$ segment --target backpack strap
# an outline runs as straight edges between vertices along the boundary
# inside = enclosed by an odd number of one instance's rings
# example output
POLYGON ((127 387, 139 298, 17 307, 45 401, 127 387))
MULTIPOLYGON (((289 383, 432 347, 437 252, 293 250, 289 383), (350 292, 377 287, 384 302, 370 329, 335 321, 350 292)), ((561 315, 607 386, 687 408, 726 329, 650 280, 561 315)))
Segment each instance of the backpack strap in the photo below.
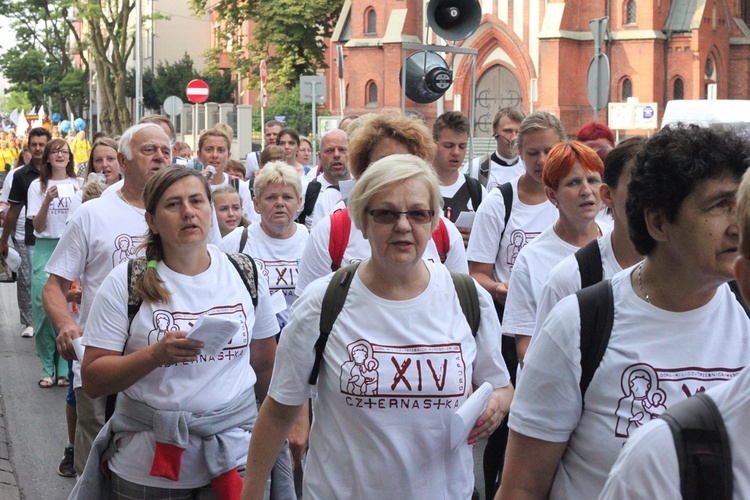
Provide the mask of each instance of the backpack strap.
POLYGON ((334 324, 344 305, 352 279, 360 263, 361 262, 357 262, 336 270, 327 288, 322 302, 319 327, 320 333, 315 345, 315 358, 310 377, 308 381, 309 385, 316 385, 324 351, 334 324))
POLYGON ((682 498, 687 500, 710 499, 720 500, 733 498, 733 479, 731 449, 728 436, 721 414, 713 400, 703 391, 670 407, 661 417, 669 426, 673 436, 679 465, 682 498))
POLYGON ((487 187, 488 183, 490 169, 491 159, 491 154, 487 154, 480 157, 480 163, 478 173, 478 179, 482 186, 487 187))
POLYGON ((745 312, 750 318, 750 309, 741 294, 736 280, 733 280, 728 283, 730 289, 733 293, 736 299, 739 303, 745 312))
POLYGON ((441 264, 444 264, 447 259, 447 256, 450 250, 450 237, 445 223, 441 217, 439 220, 438 226, 432 234, 432 238, 436 246, 441 264))
POLYGON ((230 175, 229 178, 229 184, 237 191, 239 191, 239 178, 236 176, 230 175))
POLYGON ((239 249, 238 253, 243 253, 245 247, 248 239, 248 228, 244 226, 241 236, 239 249))
POLYGON ((482 196, 481 183, 476 179, 474 179, 465 174, 465 184, 468 188, 471 201, 472 205, 472 209, 475 213, 482 202, 482 196))
POLYGON ((603 277, 602 257, 597 238, 575 252, 575 257, 578 263, 581 280, 581 288, 585 288, 602 281, 603 277))
POLYGON ((504 226, 500 236, 500 240, 502 240, 509 221, 512 209, 513 199, 513 188, 511 183, 507 182, 499 186, 499 188, 503 197, 505 211, 504 218, 504 226))
POLYGON ((254 198, 254 183, 255 177, 253 176, 248 179, 248 188, 250 192, 252 198, 254 198))
POLYGON ((303 209, 297 218, 297 223, 304 225, 307 217, 312 215, 314 208, 322 187, 321 183, 316 178, 308 183, 305 195, 303 209))
POLYGON ((450 272, 451 276, 461 307, 463 313, 471 329, 473 337, 476 337, 479 328, 481 315, 478 294, 475 283, 472 277, 466 274, 450 272))
POLYGON ((254 259, 243 253, 225 253, 228 259, 240 275, 245 286, 252 299, 253 307, 257 308, 258 303, 257 280, 257 268, 254 259))
POLYGON ((331 271, 337 271, 341 266, 346 248, 348 244, 351 228, 351 221, 348 212, 348 207, 334 212, 330 215, 331 227, 329 238, 329 252, 331 259, 331 271))
POLYGON ((138 312, 142 304, 142 300, 139 294, 135 293, 135 286, 147 268, 147 261, 145 257, 140 257, 128 260, 127 270, 128 302, 128 337, 130 334, 130 327, 135 316, 138 312))
POLYGON ((579 305, 580 323, 581 378, 579 383, 582 399, 582 408, 584 404, 586 391, 605 353, 612 331, 614 315, 614 302, 612 286, 610 280, 605 280, 576 292, 579 305))

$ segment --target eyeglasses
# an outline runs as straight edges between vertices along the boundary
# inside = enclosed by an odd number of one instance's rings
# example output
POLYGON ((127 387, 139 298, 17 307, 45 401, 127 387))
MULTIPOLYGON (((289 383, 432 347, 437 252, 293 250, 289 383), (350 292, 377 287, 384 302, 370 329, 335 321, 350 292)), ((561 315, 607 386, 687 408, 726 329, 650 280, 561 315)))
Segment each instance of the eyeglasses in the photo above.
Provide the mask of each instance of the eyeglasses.
POLYGON ((55 156, 66 156, 70 155, 70 151, 68 150, 51 150, 50 153, 50 155, 55 156))
POLYGON ((383 209, 378 209, 376 210, 370 210, 369 213, 373 218, 374 222, 381 224, 393 224, 399 219, 402 214, 406 216, 407 220, 417 224, 425 224, 431 222, 435 214, 435 210, 420 210, 398 211, 383 209))

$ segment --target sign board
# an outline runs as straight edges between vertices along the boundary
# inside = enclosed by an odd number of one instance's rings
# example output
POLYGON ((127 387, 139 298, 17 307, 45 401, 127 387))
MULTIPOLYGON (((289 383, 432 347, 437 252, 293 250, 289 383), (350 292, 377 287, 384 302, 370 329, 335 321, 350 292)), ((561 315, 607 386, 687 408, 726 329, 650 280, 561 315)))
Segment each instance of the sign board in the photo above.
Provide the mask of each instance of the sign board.
POLYGON ((265 87, 267 80, 267 66, 265 60, 261 60, 259 69, 261 85, 263 87, 265 87))
POLYGON ((610 67, 607 55, 599 53, 593 57, 588 69, 586 84, 587 90, 587 97, 593 109, 597 110, 601 110, 606 108, 609 101, 610 83, 610 67))
POLYGON ((199 79, 194 79, 189 82, 186 89, 186 95, 189 101, 193 103, 197 104, 205 102, 208 98, 209 94, 209 88, 208 84, 204 81, 199 79))
POLYGON ((183 107, 183 101, 177 96, 171 95, 165 99, 163 104, 163 108, 165 112, 173 117, 180 115, 183 107))
POLYGON ((313 92, 315 95, 315 102, 319 104, 325 104, 326 100, 326 78, 322 76, 302 76, 300 79, 300 101, 303 103, 312 103, 313 92))
POLYGON ((653 130, 657 129, 657 113, 658 107, 656 102, 644 103, 610 103, 608 110, 608 126, 613 130, 630 130, 634 129, 645 130, 653 130))
POLYGON ((267 90, 265 86, 262 86, 261 89, 260 93, 260 97, 261 107, 264 109, 266 109, 268 101, 268 95, 267 90))

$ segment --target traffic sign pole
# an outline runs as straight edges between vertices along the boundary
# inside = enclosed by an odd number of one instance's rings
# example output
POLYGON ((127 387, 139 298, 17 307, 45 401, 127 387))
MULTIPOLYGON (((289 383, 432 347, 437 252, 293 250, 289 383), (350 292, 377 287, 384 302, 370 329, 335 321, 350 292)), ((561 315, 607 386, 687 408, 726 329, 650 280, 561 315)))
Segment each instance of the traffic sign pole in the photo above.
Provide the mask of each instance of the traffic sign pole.
POLYGON ((198 113, 198 104, 205 102, 209 96, 209 86, 205 81, 198 79, 194 79, 189 82, 186 89, 186 95, 189 101, 194 104, 193 111, 193 150, 197 153, 198 125, 198 121, 197 117, 198 113))
POLYGON ((261 60, 259 70, 260 74, 261 86, 261 122, 260 126, 261 130, 261 148, 265 148, 266 145, 265 140, 264 125, 265 127, 265 115, 264 113, 266 105, 263 100, 262 94, 265 89, 267 76, 267 68, 265 60, 261 60))

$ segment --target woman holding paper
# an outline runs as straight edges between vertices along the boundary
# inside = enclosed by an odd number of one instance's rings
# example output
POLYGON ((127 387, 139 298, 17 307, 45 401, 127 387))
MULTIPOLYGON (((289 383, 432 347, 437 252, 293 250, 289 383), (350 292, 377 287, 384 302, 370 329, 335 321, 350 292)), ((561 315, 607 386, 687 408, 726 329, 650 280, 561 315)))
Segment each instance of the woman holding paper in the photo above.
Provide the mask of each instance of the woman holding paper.
POLYGON ((44 268, 57 244, 65 226, 71 201, 79 187, 79 182, 75 175, 74 165, 67 142, 62 139, 53 139, 46 143, 43 163, 40 172, 40 176, 29 185, 26 217, 32 219, 36 241, 32 262, 31 296, 32 302, 32 313, 36 330, 35 340, 38 354, 42 364, 42 375, 38 383, 40 388, 51 388, 56 382, 58 386, 69 386, 67 361, 59 355, 56 346, 56 333, 44 310, 41 297, 42 289, 47 279, 44 268))
POLYGON ((126 263, 120 265, 105 279, 94 300, 83 339, 86 349, 82 365, 83 388, 92 398, 119 393, 114 414, 97 439, 83 475, 71 498, 99 498, 102 486, 116 498, 192 498, 213 487, 218 498, 236 498, 241 487, 240 472, 244 467, 257 401, 264 399, 273 366, 278 328, 265 281, 254 276, 251 260, 232 255, 240 265, 249 264, 250 271, 240 273, 228 256, 206 242, 212 222, 211 193, 207 181, 195 170, 176 167, 162 169, 147 182, 144 193, 148 231, 145 242, 146 260, 135 260, 130 274, 126 263), (225 324, 230 321, 238 324, 215 356, 203 351, 205 343, 188 337, 191 328, 203 317, 225 324), (105 460, 111 473, 111 484, 104 484, 100 461, 105 460), (142 300, 135 313, 128 304, 129 298, 142 300), (133 288, 129 288, 128 276, 135 276, 133 288), (257 301, 249 291, 254 290, 257 283, 257 301))
POLYGON ((275 456, 306 400, 316 391, 303 489, 305 498, 471 498, 473 486, 472 444, 493 432, 508 411, 513 391, 499 348, 500 328, 490 295, 470 280, 466 290, 475 285, 479 300, 474 303, 481 320, 474 338, 450 273, 444 266, 423 260, 422 256, 438 221, 442 203, 436 174, 424 161, 410 154, 393 154, 374 163, 361 175, 348 200, 352 221, 370 244, 371 257, 310 284, 295 304, 279 344, 272 385, 261 410, 250 447, 243 499, 260 499, 275 456), (450 423, 454 412, 465 403, 472 389, 487 381, 493 387, 486 407, 469 426, 468 437, 452 449, 450 423), (317 381, 310 378, 315 366, 315 347, 320 335, 321 316, 330 317, 331 307, 325 297, 329 284, 340 292, 340 285, 350 285, 321 356, 317 381))

